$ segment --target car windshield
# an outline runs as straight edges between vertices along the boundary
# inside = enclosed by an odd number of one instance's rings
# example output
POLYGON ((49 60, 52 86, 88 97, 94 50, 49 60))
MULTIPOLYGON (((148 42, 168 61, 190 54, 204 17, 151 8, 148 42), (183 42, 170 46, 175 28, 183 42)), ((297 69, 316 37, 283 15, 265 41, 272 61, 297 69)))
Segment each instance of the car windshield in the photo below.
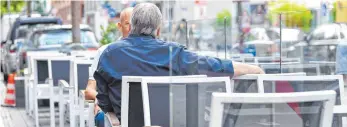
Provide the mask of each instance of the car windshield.
MULTIPOLYGON (((45 31, 38 33, 35 40, 39 41, 37 43, 42 46, 45 45, 59 45, 67 43, 72 43, 72 30, 48 30, 50 31, 45 31)), ((81 30, 81 43, 97 43, 94 35, 91 31, 83 30, 81 30)))

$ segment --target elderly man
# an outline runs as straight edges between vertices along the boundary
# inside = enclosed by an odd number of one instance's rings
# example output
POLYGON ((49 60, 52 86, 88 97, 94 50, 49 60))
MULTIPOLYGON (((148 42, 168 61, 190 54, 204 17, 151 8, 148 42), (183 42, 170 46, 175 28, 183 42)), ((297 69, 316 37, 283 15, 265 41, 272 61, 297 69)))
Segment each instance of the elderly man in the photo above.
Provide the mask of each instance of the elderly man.
POLYGON ((176 43, 168 42, 156 39, 160 32, 160 27, 162 20, 162 16, 160 11, 157 6, 151 3, 140 3, 134 9, 131 18, 131 24, 129 36, 112 44, 107 47, 102 55, 101 55, 97 70, 95 71, 94 76, 97 82, 97 86, 98 94, 97 93, 98 104, 104 112, 115 112, 118 118, 120 118, 121 110, 121 84, 122 76, 169 76, 171 70, 173 75, 191 75, 206 74, 210 76, 236 76, 246 74, 253 74, 264 73, 259 67, 240 63, 233 62, 229 60, 223 60, 216 58, 201 56, 187 50, 182 46, 176 43))
MULTIPOLYGON (((130 17, 132 13, 133 9, 133 8, 130 7, 125 9, 120 13, 120 22, 117 23, 117 25, 122 34, 122 36, 119 40, 122 38, 126 38, 127 37, 129 33, 130 21, 130 17)), ((95 79, 91 76, 92 77, 88 80, 88 84, 85 91, 85 98, 89 100, 95 100, 96 98, 97 93, 96 88, 96 83, 95 79)), ((99 127, 103 127, 104 121, 104 111, 103 113, 97 105, 95 107, 95 111, 94 111, 96 115, 95 118, 96 125, 99 127)), ((99 48, 98 50, 91 68, 92 68, 91 72, 94 73, 94 71, 95 71, 99 61, 99 58, 103 51, 107 48, 109 44, 108 44, 99 48)))

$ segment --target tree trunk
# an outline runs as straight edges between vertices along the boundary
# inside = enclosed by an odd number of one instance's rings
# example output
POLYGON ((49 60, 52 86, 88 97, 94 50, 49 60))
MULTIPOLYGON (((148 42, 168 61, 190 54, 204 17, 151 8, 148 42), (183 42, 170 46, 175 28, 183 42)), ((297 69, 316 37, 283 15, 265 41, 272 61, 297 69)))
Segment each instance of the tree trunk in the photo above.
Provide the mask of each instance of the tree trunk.
POLYGON ((72 27, 73 43, 80 43, 80 24, 79 24, 81 16, 80 1, 71 1, 71 9, 72 23, 72 27))

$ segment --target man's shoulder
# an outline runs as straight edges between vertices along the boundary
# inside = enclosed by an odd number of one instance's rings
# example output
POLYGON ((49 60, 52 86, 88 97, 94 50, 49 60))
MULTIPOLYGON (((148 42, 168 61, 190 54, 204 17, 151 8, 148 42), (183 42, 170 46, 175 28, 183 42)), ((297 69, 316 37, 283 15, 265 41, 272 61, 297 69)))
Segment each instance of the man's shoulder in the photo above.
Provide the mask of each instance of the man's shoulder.
POLYGON ((112 50, 110 49, 115 49, 128 46, 132 46, 131 45, 127 40, 123 39, 119 40, 118 40, 114 42, 110 43, 106 45, 104 46, 106 46, 105 49, 112 50))

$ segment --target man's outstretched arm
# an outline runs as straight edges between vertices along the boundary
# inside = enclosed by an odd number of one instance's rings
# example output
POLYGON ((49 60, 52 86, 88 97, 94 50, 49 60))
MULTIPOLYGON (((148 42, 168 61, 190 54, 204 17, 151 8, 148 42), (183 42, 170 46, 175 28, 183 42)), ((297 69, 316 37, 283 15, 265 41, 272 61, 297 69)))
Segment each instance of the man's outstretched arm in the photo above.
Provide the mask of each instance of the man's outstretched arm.
POLYGON ((239 76, 247 74, 264 74, 264 72, 260 67, 253 65, 242 63, 237 62, 233 62, 234 72, 234 76, 239 76))

